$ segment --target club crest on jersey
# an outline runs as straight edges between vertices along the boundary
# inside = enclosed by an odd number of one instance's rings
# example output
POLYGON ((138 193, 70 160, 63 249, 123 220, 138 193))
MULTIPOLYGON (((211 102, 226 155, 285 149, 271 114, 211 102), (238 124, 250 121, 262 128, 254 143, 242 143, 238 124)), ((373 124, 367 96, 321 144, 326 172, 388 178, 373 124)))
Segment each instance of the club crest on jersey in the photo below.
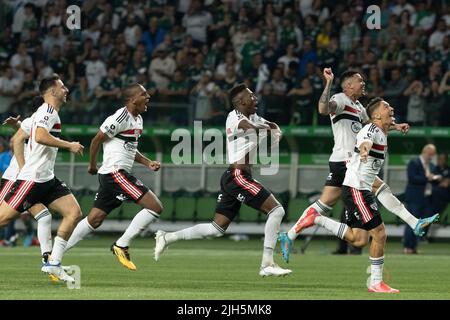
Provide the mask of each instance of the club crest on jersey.
POLYGON ((380 160, 378 159, 374 159, 374 161, 372 163, 372 169, 376 170, 380 169, 381 165, 382 165, 380 160))
POLYGON ((375 211, 379 210, 378 209, 378 206, 376 202, 372 202, 374 203, 370 204, 370 208, 374 210, 375 211))
POLYGON ((133 143, 129 142, 125 142, 123 146, 124 146, 124 149, 130 152, 134 151, 136 150, 136 146, 133 143))
POLYGON ((135 183, 137 186, 143 186, 143 184, 141 180, 137 179, 135 183))
POLYGON ((353 121, 351 125, 351 129, 354 133, 358 133, 362 128, 362 124, 359 122, 353 121))
POLYGON ((243 202, 245 201, 245 196, 241 195, 243 194, 238 194, 237 199, 238 201, 243 202))

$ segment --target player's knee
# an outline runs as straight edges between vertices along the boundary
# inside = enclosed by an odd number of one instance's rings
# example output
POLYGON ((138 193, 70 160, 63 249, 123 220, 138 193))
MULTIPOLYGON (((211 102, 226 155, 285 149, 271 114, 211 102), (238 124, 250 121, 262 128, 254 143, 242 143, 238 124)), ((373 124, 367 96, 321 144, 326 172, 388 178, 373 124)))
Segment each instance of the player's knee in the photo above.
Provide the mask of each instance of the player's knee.
POLYGON ((78 223, 81 219, 82 217, 82 213, 80 207, 74 207, 73 209, 69 211, 68 216, 69 219, 73 220, 73 222, 78 223))
POLYGON ((164 209, 163 204, 158 200, 154 206, 154 209, 152 209, 156 214, 161 215, 164 209))
POLYGON ((106 214, 101 213, 103 212, 95 211, 91 211, 88 216, 87 219, 87 220, 89 224, 92 228, 97 229, 102 223, 106 217, 106 214))
POLYGON ((380 229, 376 232, 372 234, 372 236, 373 240, 379 243, 385 243, 387 239, 387 235, 384 228, 383 228, 381 229, 380 229))
POLYGON ((285 213, 285 211, 282 205, 278 205, 278 206, 272 209, 269 213, 270 216, 277 217, 281 219, 284 217, 285 213))
POLYGON ((209 236, 212 237, 220 237, 224 235, 226 230, 227 229, 218 225, 214 222, 212 222, 209 229, 209 236))
POLYGON ((0 227, 6 226, 11 220, 11 219, 5 216, 1 216, 0 214, 0 227))

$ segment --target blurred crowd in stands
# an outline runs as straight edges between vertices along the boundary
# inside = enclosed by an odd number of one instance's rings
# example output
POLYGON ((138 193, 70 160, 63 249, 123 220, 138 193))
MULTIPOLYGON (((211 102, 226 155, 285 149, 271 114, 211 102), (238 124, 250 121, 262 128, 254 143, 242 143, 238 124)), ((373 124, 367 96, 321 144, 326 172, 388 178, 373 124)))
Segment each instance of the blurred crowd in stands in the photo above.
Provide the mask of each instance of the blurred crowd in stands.
POLYGON ((40 79, 54 72, 60 74, 70 90, 70 99, 60 112, 62 123, 90 124, 97 125, 109 114, 121 106, 120 87, 136 81, 143 84, 152 96, 152 108, 145 116, 146 123, 164 125, 189 125, 193 119, 201 119, 212 125, 222 125, 230 106, 226 93, 235 83, 244 82, 258 94, 260 114, 283 125, 326 125, 330 119, 316 115, 316 104, 323 90, 322 67, 332 67, 335 75, 335 91, 339 90, 339 75, 346 69, 359 69, 366 78, 367 97, 382 96, 396 107, 397 122, 405 121, 417 126, 450 126, 450 4, 443 0, 340 1, 328 0, 120 0, 75 1, 63 0, 0 0, 0 121, 12 114, 30 115, 33 111, 32 97, 38 94, 37 85, 40 79), (81 30, 67 29, 67 7, 73 3, 81 7, 81 30), (380 6, 381 29, 368 30, 366 22, 370 15, 365 9, 373 3, 380 6))

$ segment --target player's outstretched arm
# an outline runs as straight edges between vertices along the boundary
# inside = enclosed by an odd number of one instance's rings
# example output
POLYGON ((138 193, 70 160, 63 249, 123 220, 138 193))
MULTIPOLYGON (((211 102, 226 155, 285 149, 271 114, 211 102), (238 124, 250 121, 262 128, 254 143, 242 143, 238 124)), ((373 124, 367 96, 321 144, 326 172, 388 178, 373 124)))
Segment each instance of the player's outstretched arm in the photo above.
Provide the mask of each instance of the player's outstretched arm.
POLYGON ((143 155, 138 151, 137 150, 135 157, 135 161, 142 164, 147 167, 154 171, 158 171, 159 170, 161 166, 160 162, 156 161, 153 161, 149 159, 143 155))
POLYGON ((24 143, 27 138, 29 138, 28 134, 23 130, 20 127, 12 138, 13 150, 14 155, 15 157, 21 170, 25 163, 24 154, 24 143))
POLYGON ((19 129, 21 125, 21 121, 19 120, 21 116, 19 114, 17 117, 13 117, 11 116, 4 120, 2 124, 4 125, 8 125, 12 127, 17 130, 18 129, 19 129))
POLYGON ((326 84, 323 92, 319 100, 318 106, 318 110, 321 115, 328 115, 331 113, 335 112, 337 106, 336 102, 332 101, 330 103, 331 88, 334 77, 331 68, 324 68, 323 75, 326 81, 326 84))
POLYGON ((389 130, 395 130, 403 133, 404 134, 408 133, 410 128, 409 124, 408 123, 404 123, 396 124, 398 123, 394 123, 390 126, 389 130))
POLYGON ((57 138, 53 137, 44 127, 39 127, 36 129, 35 140, 37 143, 51 147, 62 148, 67 149, 71 152, 82 156, 84 147, 78 142, 70 142, 57 138))
POLYGON ((93 175, 97 174, 98 169, 97 166, 97 156, 100 148, 103 143, 109 139, 109 137, 104 133, 100 130, 99 130, 95 137, 91 140, 91 142, 89 152, 89 160, 88 173, 92 174, 93 175))

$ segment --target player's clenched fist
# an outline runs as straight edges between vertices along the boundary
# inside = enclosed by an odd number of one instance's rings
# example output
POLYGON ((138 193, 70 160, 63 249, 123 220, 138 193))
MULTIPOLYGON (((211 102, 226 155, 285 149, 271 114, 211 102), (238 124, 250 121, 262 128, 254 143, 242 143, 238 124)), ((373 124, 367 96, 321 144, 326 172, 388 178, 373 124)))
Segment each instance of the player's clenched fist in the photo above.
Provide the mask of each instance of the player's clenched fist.
POLYGON ((330 68, 324 68, 323 73, 323 75, 327 82, 331 82, 334 78, 334 76, 332 72, 332 69, 330 68))
POLYGON ((84 146, 82 145, 78 142, 71 142, 70 145, 70 149, 69 147, 70 152, 77 154, 81 156, 83 155, 83 152, 84 146))

